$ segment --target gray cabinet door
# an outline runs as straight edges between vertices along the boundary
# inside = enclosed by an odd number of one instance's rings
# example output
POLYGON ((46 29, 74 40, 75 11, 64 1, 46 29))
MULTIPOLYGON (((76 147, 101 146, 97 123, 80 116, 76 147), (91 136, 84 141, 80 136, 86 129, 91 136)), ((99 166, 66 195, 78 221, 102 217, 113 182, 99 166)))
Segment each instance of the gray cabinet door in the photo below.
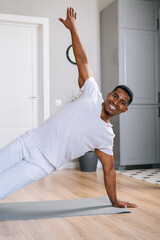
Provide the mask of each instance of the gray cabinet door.
POLYGON ((155 3, 133 0, 127 0, 121 1, 120 8, 119 51, 119 74, 120 84, 126 84, 134 91, 134 102, 129 108, 128 112, 120 116, 120 157, 121 155, 120 165, 136 165, 160 163, 160 118, 158 118, 158 93, 160 90, 160 73, 160 64, 159 57, 160 53, 159 48, 159 34, 157 30, 156 20, 158 9, 155 3))
POLYGON ((131 29, 135 29, 152 30, 150 31, 156 30, 156 22, 157 6, 154 2, 134 0, 118 0, 119 4, 119 23, 120 27, 122 27, 131 29))
POLYGON ((155 105, 131 105, 130 110, 126 113, 121 115, 121 123, 120 121, 121 127, 120 135, 121 145, 121 165, 133 165, 154 164, 159 163, 159 149, 160 145, 159 138, 159 133, 158 135, 159 128, 158 107, 155 105))
POLYGON ((159 39, 158 32, 147 31, 135 30, 121 29, 120 32, 120 82, 127 85, 133 90, 135 98, 134 99, 134 103, 143 104, 156 104, 158 99, 157 89, 159 78, 159 67, 158 63, 159 53, 158 48, 159 50, 159 39))

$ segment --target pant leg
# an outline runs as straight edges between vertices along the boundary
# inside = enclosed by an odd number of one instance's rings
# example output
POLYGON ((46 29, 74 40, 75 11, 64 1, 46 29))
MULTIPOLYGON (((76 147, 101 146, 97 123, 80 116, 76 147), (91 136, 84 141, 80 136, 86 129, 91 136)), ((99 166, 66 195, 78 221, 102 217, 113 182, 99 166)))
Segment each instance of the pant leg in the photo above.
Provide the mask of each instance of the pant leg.
POLYGON ((25 186, 32 182, 40 179, 48 175, 43 169, 25 160, 23 160, 21 161, 6 171, 0 174, 0 199, 3 199, 12 193, 25 186))
MULTIPOLYGON (((10 167, 4 171, 0 173, 0 199, 2 199, 21 188, 32 182, 40 179, 51 173, 51 172, 55 170, 54 166, 48 162, 48 161, 34 142, 26 135, 28 134, 24 134, 18 139, 20 143, 21 147, 18 148, 20 152, 19 157, 16 156, 18 160, 15 164, 16 160, 12 160, 19 151, 15 151, 14 146, 15 142, 12 147, 11 145, 9 151, 10 152, 4 153, 7 155, 11 154, 11 150, 13 146, 13 154, 15 152, 17 153, 10 156, 9 155, 10 161, 14 162, 14 164, 11 168, 11 164, 7 163, 10 167)), ((9 150, 7 148, 5 151, 9 150)))
POLYGON ((56 169, 53 164, 49 162, 49 161, 43 153, 38 145, 35 141, 30 134, 26 133, 22 135, 20 139, 23 151, 23 154, 26 160, 40 167, 46 172, 49 174, 53 171, 57 170, 56 169))
POLYGON ((13 166, 19 162, 24 158, 21 144, 20 137, 14 140, 6 146, 0 150, 0 173, 1 173, 13 166))

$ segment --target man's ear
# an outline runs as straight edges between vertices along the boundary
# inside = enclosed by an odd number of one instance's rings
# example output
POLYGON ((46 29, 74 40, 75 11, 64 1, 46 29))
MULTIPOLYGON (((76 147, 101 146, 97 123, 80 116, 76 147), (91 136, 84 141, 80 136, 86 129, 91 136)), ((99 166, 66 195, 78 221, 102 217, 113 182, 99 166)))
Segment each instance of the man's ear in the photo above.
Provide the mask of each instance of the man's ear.
POLYGON ((123 109, 123 113, 129 110, 128 109, 127 107, 124 111, 123 109))

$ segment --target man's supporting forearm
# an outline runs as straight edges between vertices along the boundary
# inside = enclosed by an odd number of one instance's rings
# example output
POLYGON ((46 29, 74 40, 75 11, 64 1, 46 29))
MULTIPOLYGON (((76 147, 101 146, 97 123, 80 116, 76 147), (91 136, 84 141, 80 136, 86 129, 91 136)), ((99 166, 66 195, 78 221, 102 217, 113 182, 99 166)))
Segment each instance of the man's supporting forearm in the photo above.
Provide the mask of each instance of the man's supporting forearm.
POLYGON ((113 206, 114 204, 117 200, 116 189, 116 174, 115 169, 109 170, 111 171, 105 171, 103 168, 104 174, 104 179, 105 187, 111 202, 112 202, 113 206))

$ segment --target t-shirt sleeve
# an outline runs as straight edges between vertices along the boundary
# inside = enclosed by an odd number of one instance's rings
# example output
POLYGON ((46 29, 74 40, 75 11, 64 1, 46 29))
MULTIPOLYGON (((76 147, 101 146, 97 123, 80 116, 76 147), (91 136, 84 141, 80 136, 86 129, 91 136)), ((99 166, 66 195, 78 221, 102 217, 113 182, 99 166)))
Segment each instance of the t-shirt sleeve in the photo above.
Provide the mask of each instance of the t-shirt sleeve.
POLYGON ((104 146, 98 149, 101 151, 109 155, 113 155, 111 156, 115 155, 113 153, 114 139, 115 135, 112 128, 109 128, 109 130, 108 134, 109 134, 106 140, 106 142, 104 146))
POLYGON ((100 91, 98 86, 94 78, 95 77, 91 77, 87 79, 84 84, 81 88, 82 93, 92 93, 95 91, 93 90, 97 90, 100 91))
POLYGON ((110 148, 100 148, 99 150, 109 155, 112 155, 113 157, 113 148, 108 149, 110 148))

